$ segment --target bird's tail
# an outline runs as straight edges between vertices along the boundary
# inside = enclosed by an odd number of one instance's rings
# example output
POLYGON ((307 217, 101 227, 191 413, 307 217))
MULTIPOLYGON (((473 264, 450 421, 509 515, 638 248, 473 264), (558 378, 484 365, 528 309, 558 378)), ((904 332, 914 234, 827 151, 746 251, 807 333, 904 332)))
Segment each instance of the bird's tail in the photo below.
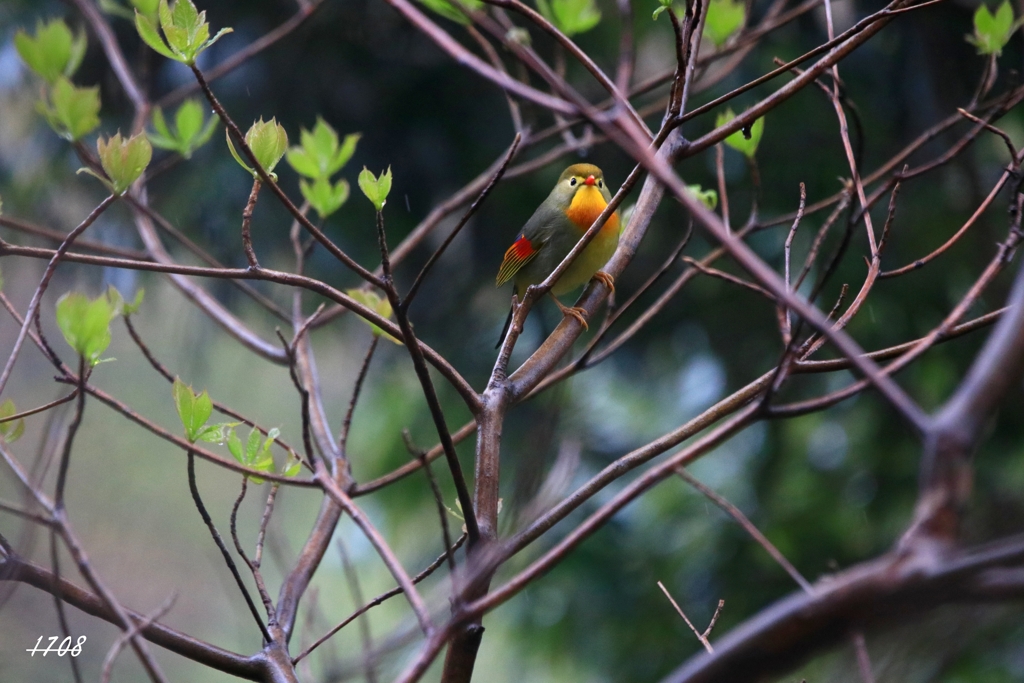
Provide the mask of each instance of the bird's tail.
POLYGON ((503 329, 500 336, 495 348, 496 349, 500 348, 507 334, 511 324, 514 310, 510 305, 510 309, 506 320, 504 324, 503 329))

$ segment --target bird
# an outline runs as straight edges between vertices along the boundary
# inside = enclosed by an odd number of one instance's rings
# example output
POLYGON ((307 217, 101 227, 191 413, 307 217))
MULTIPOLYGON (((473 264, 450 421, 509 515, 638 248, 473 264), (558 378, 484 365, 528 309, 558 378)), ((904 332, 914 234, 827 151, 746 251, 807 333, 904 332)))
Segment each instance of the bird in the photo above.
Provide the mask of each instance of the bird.
MULTIPOLYGON (((544 281, 579 241, 606 207, 611 198, 602 170, 593 164, 579 163, 570 166, 563 171, 551 192, 535 211, 505 254, 496 278, 496 286, 500 287, 512 279, 515 295, 522 295, 529 286, 544 281)), ((587 329, 584 308, 564 306, 557 297, 575 289, 597 277, 614 292, 614 278, 601 270, 617 247, 620 233, 618 212, 611 214, 592 240, 552 286, 550 293, 563 315, 572 315, 587 329)), ((496 348, 500 346, 508 331, 512 318, 511 309, 496 348)))

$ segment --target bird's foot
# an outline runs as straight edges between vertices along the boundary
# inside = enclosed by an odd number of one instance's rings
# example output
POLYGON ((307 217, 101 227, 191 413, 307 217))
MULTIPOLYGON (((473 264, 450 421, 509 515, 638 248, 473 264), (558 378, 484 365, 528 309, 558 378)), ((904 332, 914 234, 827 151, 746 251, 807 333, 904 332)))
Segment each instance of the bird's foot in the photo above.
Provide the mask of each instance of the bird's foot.
POLYGON ((589 329, 586 319, 586 310, 581 307, 569 307, 565 306, 555 298, 556 303, 564 316, 571 316, 578 320, 585 330, 589 329))
POLYGON ((611 275, 603 271, 597 271, 593 277, 601 282, 609 288, 611 294, 614 294, 615 290, 614 279, 611 275))

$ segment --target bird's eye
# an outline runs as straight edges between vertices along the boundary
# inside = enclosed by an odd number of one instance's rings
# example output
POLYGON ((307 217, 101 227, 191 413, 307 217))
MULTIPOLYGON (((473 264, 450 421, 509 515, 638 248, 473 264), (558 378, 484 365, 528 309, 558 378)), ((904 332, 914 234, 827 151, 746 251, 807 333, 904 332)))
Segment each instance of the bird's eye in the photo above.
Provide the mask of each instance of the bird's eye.
POLYGON ((573 178, 571 178, 569 182, 570 186, 574 186, 577 184, 577 180, 574 176, 573 178))
POLYGON ((599 188, 603 188, 603 181, 598 179, 597 184, 599 188))

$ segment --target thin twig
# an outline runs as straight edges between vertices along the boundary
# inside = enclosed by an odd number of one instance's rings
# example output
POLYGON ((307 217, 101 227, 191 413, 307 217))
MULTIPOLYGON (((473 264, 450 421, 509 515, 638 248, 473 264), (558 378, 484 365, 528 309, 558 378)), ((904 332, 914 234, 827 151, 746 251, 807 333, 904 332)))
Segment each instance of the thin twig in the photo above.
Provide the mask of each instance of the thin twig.
POLYGON ((250 268, 260 268, 252 244, 250 227, 252 216, 261 186, 261 180, 255 179, 251 191, 242 215, 241 237, 244 252, 250 268))
POLYGON ((112 677, 114 665, 122 649, 131 639, 169 612, 177 598, 177 594, 173 594, 151 614, 140 620, 135 621, 131 629, 121 634, 109 650, 103 662, 101 673, 101 683, 109 683, 112 677))
POLYGON ((685 468, 680 466, 674 472, 721 509, 731 516, 790 576, 798 585, 806 591, 813 591, 811 585, 785 557, 756 527, 742 512, 727 500, 713 491, 691 475, 685 468))
POLYGON ((511 145, 492 176, 488 183, 460 220, 442 243, 434 252, 424 265, 411 286, 402 303, 404 309, 408 310, 423 281, 431 269, 451 243, 485 200, 504 174, 509 164, 514 157, 522 140, 522 135, 517 133, 511 145))
POLYGON ((374 334, 369 347, 365 355, 359 370, 343 423, 339 439, 339 450, 342 459, 347 460, 347 444, 355 408, 359 399, 366 376, 375 351, 380 339, 380 335, 374 334))
POLYGON ((77 388, 65 396, 37 407, 13 414, 6 417, 0 418, 0 424, 18 420, 33 415, 40 413, 73 400, 78 396, 78 390, 77 388))
POLYGON ((863 632, 859 630, 853 634, 852 639, 856 655, 858 665, 858 669, 861 677, 862 683, 875 683, 875 678, 872 670, 872 666, 865 639, 863 632))
POLYGON ((2 394, 25 339, 29 326, 39 307, 43 296, 57 266, 79 235, 95 222, 112 203, 117 199, 117 195, 110 195, 100 202, 81 223, 71 231, 53 254, 31 299, 22 325, 0 377, 0 394, 2 394))
POLYGON ((698 630, 693 624, 682 609, 674 599, 661 581, 659 580, 657 584, 678 613, 705 648, 707 652, 713 654, 714 650, 709 641, 707 635, 710 631, 718 617, 719 612, 725 601, 720 600, 718 608, 707 630, 703 633, 698 630))
MULTIPOLYGON (((318 647, 365 612, 389 599, 402 593, 402 587, 396 587, 376 597, 347 617, 293 659, 291 663, 296 664, 307 656, 318 647)), ((446 559, 465 543, 467 536, 464 532, 455 543, 412 579, 412 584, 418 584, 445 563, 446 559)))
POLYGON ((469 491, 440 402, 406 311, 398 295, 392 275, 382 212, 378 210, 376 218, 377 233, 383 274, 382 283, 401 330, 401 336, 413 362, 414 368, 442 446, 465 517, 470 546, 474 545, 479 541, 480 533, 474 508, 474 502, 469 491))
POLYGON ((225 562, 246 602, 250 612, 263 635, 265 643, 271 643, 273 640, 238 570, 236 565, 204 505, 197 487, 195 473, 195 453, 189 449, 188 454, 188 481, 193 500, 216 545, 221 552, 225 562))

